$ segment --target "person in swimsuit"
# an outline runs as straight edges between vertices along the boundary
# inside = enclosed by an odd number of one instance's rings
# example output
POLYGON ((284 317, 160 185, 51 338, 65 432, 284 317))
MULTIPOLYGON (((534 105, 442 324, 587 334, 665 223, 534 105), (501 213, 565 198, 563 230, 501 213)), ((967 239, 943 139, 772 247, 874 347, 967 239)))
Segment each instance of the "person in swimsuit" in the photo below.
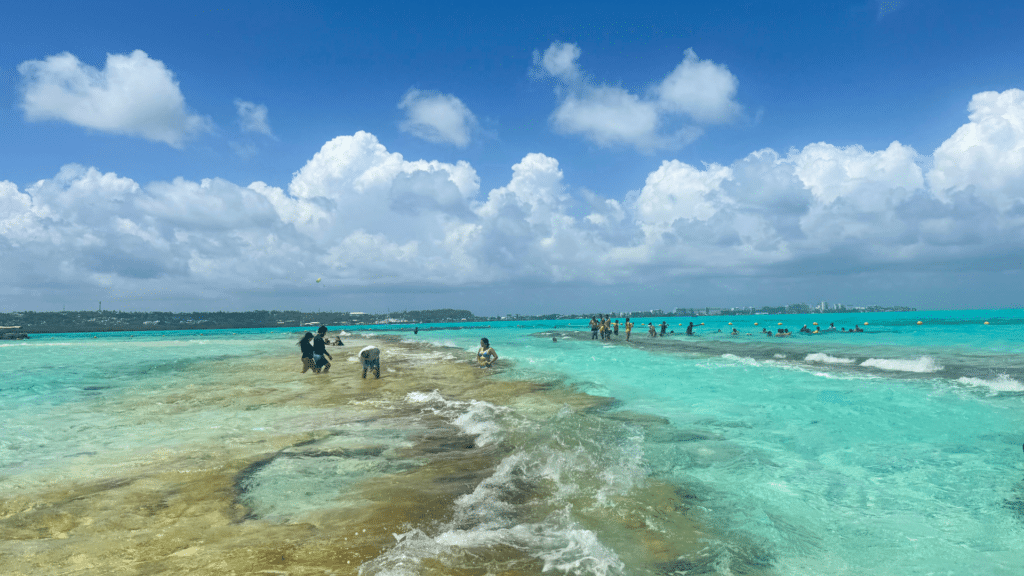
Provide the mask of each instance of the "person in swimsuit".
POLYGON ((631 321, 629 317, 627 317, 625 321, 626 340, 629 341, 630 339, 631 330, 632 330, 634 324, 631 321))
POLYGON ((590 321, 590 327, 592 334, 592 339, 598 339, 598 333, 600 325, 596 318, 592 317, 590 321))
POLYGON ((477 354, 477 360, 481 367, 491 367, 498 358, 496 351, 491 347, 487 338, 482 338, 480 342, 480 347, 477 354))
POLYGON ((660 336, 664 337, 666 333, 667 327, 667 322, 663 321, 660 326, 660 336))
POLYGON ((376 346, 370 345, 363 348, 359 353, 359 358, 362 364, 362 378, 366 378, 368 369, 372 369, 374 372, 375 378, 380 378, 380 364, 379 360, 380 354, 380 350, 376 346))
POLYGON ((317 372, 329 372, 331 365, 327 358, 334 359, 326 350, 324 337, 328 330, 326 326, 321 325, 318 329, 317 334, 313 340, 313 356, 317 370, 317 372))
POLYGON ((301 358, 303 367, 301 373, 304 373, 308 370, 312 369, 315 373, 319 373, 319 370, 316 366, 314 358, 314 350, 311 342, 314 336, 311 332, 306 332, 302 338, 298 343, 302 354, 301 358))
POLYGON ((613 323, 613 332, 615 336, 619 336, 619 321, 617 318, 613 323))

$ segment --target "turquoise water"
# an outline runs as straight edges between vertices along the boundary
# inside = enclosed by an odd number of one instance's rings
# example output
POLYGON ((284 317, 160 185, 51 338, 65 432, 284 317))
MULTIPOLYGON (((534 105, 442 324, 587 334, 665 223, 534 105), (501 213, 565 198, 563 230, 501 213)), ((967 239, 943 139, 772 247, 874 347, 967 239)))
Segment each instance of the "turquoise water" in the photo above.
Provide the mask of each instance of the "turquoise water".
POLYGON ((413 385, 357 403, 395 420, 352 418, 356 404, 300 403, 315 376, 298 374, 297 365, 253 373, 253 367, 297 355, 291 330, 269 330, 40 336, 27 341, 0 344, 0 491, 11 495, 67 484, 123 476, 156 467, 204 466, 202 453, 249 450, 287 435, 327 431, 330 437, 284 449, 273 462, 250 469, 238 488, 251 517, 264 522, 293 523, 337 504, 361 479, 408 475, 434 456, 409 452, 417 432, 442 424, 498 463, 469 483, 441 516, 407 521, 379 552, 352 565, 361 574, 426 574, 432 560, 450 567, 497 545, 517 550, 551 573, 580 574, 696 573, 831 574, 1022 574, 1024 560, 1024 310, 785 316, 699 317, 695 337, 685 337, 679 318, 641 320, 667 324, 677 333, 651 339, 638 321, 630 340, 593 341, 583 320, 422 326, 415 336, 407 326, 353 330, 332 372, 356 372, 346 355, 363 338, 401 338, 381 356, 385 381, 398 382, 406 368, 470 364, 480 336, 487 336, 501 357, 500 368, 486 377, 500 382, 536 382, 549 397, 571 390, 607 400, 599 410, 575 408, 559 395, 554 410, 524 395, 503 400, 413 385), (682 539, 669 520, 641 511, 659 506, 641 492, 653 483, 664 483, 692 496, 686 514, 707 528, 700 548, 672 552, 670 561, 642 565, 629 550, 627 529, 601 518, 642 515, 644 529, 670 542, 682 539), (781 324, 795 334, 786 338, 765 337, 760 330, 781 324), (813 322, 840 330, 812 335, 795 333, 813 322), (865 332, 845 333, 857 323, 865 332))

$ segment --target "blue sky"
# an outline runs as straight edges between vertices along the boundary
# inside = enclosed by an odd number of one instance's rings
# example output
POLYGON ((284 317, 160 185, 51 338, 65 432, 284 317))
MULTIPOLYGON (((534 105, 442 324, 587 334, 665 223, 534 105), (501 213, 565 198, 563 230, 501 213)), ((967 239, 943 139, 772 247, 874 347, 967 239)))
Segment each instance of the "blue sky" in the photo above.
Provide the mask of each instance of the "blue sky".
POLYGON ((478 314, 577 312, 818 302, 983 308, 1020 306, 1024 233, 1024 83, 1022 68, 1024 7, 1018 2, 865 1, 844 2, 681 2, 666 4, 456 4, 190 3, 153 7, 130 3, 42 3, 7 8, 0 28, 0 236, 0 310, 82 308, 186 310, 317 309, 376 311, 444 307, 468 308, 478 314))

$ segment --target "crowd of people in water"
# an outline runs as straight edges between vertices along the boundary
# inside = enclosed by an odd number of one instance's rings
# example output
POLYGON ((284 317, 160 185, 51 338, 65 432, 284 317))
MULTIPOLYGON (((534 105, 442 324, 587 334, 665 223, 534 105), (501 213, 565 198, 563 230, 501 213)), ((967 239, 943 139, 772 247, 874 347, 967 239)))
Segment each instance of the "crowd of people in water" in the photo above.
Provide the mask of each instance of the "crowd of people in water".
MULTIPOLYGON (((315 335, 311 332, 306 332, 297 343, 301 350, 302 373, 312 370, 313 373, 329 373, 331 366, 332 355, 325 349, 327 345, 344 346, 339 336, 332 342, 327 338, 328 326, 320 325, 315 335)), ((373 373, 375 378, 379 379, 381 371, 380 362, 381 351, 376 345, 369 345, 360 350, 358 356, 362 369, 362 378, 366 378, 368 373, 373 373)), ((490 369, 499 358, 497 353, 490 344, 488 338, 481 338, 480 345, 476 356, 479 367, 490 369)), ((413 332, 418 334, 418 326, 413 332)))
MULTIPOLYGON (((327 337, 328 327, 321 325, 315 335, 311 332, 306 332, 298 343, 301 351, 302 373, 312 370, 315 373, 329 373, 333 356, 325 349, 327 345, 344 346, 339 336, 332 343, 327 337)), ((589 324, 593 340, 609 340, 620 335, 620 327, 624 332, 626 341, 630 341, 635 324, 630 317, 626 317, 622 323, 618 318, 613 319, 608 315, 591 316, 589 324)), ((380 350, 377 346, 369 345, 360 350, 358 356, 362 369, 362 377, 366 378, 368 373, 373 373, 376 378, 380 378, 380 350)), ((487 338, 481 338, 480 344, 476 357, 478 365, 485 368, 492 367, 498 359, 498 355, 487 338)), ((865 332, 860 326, 856 325, 848 330, 845 328, 837 329, 834 323, 823 329, 815 321, 813 330, 805 324, 798 331, 802 334, 819 334, 833 332, 854 333, 865 332)), ((656 338, 675 334, 675 330, 670 330, 666 320, 657 325, 651 322, 646 323, 649 337, 656 338)), ((789 337, 794 334, 787 328, 779 328, 775 331, 762 327, 760 335, 771 337, 789 337)), ((691 321, 683 332, 687 336, 697 336, 696 330, 705 323, 698 325, 691 321)), ((734 336, 755 336, 753 332, 740 333, 738 328, 733 327, 729 335, 734 336)), ((716 333, 723 333, 722 329, 718 329, 716 333)), ((413 332, 418 334, 418 326, 413 332)), ((552 338, 552 342, 557 342, 557 338, 552 338)))
MULTIPOLYGON (((591 316, 589 324, 593 340, 610 340, 613 335, 618 337, 619 333, 620 323, 618 319, 611 319, 609 315, 591 316)), ((834 323, 830 323, 829 327, 823 329, 815 321, 813 330, 805 324, 798 332, 804 334, 819 334, 833 332, 854 333, 865 332, 860 326, 856 325, 848 330, 845 328, 837 329, 834 323)), ((663 337, 667 335, 676 334, 674 330, 669 331, 667 322, 663 320, 658 326, 652 323, 647 323, 647 332, 650 337, 663 337)), ((788 328, 779 328, 775 331, 763 327, 760 334, 771 337, 788 337, 794 335, 788 328)), ((634 324, 630 317, 626 317, 623 323, 626 340, 630 340, 634 324)), ((694 336, 698 334, 694 331, 705 324, 696 325, 693 321, 689 323, 685 330, 685 336, 694 336)), ((729 334, 733 336, 754 336, 753 332, 741 333, 735 326, 729 334)), ((716 333, 723 333, 722 329, 718 329, 716 333)))

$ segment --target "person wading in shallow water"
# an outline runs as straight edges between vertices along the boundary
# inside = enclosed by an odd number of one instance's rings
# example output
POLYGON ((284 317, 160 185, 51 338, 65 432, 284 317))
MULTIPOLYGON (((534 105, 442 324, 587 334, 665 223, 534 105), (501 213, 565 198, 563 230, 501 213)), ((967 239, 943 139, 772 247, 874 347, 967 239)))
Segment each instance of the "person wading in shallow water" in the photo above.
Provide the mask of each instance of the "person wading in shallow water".
POLYGON ((326 350, 324 338, 328 330, 326 326, 321 325, 318 329, 316 337, 313 340, 313 356, 316 367, 316 372, 328 373, 332 364, 326 359, 334 359, 326 350))
POLYGON ((480 342, 480 347, 477 354, 477 358, 478 362, 481 367, 491 367, 498 358, 496 351, 491 347, 487 338, 482 338, 480 342))
POLYGON ((298 342, 302 354, 301 358, 303 367, 301 372, 304 373, 308 370, 312 369, 317 374, 319 371, 315 364, 313 346, 311 342, 314 336, 311 332, 306 332, 302 338, 298 342))

